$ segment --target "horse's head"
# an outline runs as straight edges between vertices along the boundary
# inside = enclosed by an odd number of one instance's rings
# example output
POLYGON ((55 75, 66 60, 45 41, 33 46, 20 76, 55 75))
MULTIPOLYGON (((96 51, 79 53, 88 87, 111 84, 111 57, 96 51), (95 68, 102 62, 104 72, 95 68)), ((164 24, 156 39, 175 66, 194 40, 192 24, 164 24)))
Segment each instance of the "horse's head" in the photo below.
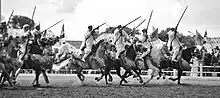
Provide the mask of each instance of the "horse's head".
POLYGON ((201 54, 199 50, 200 49, 195 46, 192 47, 188 48, 183 50, 182 56, 184 60, 187 60, 185 61, 190 62, 190 60, 191 60, 193 56, 199 59, 200 57, 201 59, 201 54))

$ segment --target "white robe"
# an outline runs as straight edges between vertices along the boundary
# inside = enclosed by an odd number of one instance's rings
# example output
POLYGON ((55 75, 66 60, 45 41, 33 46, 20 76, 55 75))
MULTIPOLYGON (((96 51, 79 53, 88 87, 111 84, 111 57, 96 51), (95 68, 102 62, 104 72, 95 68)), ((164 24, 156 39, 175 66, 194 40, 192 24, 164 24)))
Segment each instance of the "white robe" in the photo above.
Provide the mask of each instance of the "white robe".
POLYGON ((80 50, 81 49, 82 49, 85 44, 86 46, 87 47, 83 50, 86 52, 91 51, 92 47, 93 43, 94 45, 95 40, 91 34, 91 31, 88 31, 84 34, 85 38, 82 43, 81 46, 80 50))
POLYGON ((127 33, 123 30, 122 31, 122 35, 120 34, 119 29, 116 29, 114 32, 114 41, 113 41, 115 44, 117 52, 116 54, 116 58, 117 60, 119 55, 124 49, 125 51, 125 47, 126 43, 125 45, 125 39, 129 39, 129 37, 127 33))
POLYGON ((179 48, 181 47, 181 44, 177 36, 180 34, 177 33, 175 38, 174 34, 175 36, 175 32, 171 31, 168 32, 169 41, 168 39, 168 44, 167 44, 169 51, 170 49, 171 44, 173 48, 172 50, 173 54, 172 59, 173 62, 177 57, 177 62, 179 60, 180 56, 181 52, 180 54, 179 48))

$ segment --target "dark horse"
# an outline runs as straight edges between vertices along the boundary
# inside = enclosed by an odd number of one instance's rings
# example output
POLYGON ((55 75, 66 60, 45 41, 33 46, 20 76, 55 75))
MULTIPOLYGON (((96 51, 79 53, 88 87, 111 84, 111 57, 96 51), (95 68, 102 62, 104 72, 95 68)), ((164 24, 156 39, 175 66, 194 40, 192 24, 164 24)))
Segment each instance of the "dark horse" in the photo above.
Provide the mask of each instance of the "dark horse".
POLYGON ((120 53, 119 58, 121 62, 122 67, 125 69, 125 72, 123 76, 122 75, 122 80, 120 82, 121 85, 123 81, 126 83, 128 82, 123 78, 129 77, 128 76, 132 75, 131 71, 133 71, 139 78, 140 79, 140 83, 143 83, 143 80, 141 76, 140 77, 140 72, 138 72, 138 70, 140 71, 140 69, 136 66, 135 62, 137 54, 137 51, 141 51, 137 49, 140 49, 134 44, 130 44, 132 45, 127 45, 125 46, 125 50, 121 52, 121 55, 120 53))
POLYGON ((106 84, 108 84, 108 81, 112 82, 113 80, 112 76, 111 76, 110 72, 112 69, 116 70, 116 74, 123 80, 127 83, 127 82, 122 76, 120 72, 121 70, 122 64, 121 66, 121 62, 119 59, 115 59, 113 56, 113 53, 117 52, 116 51, 115 46, 109 43, 104 56, 104 61, 106 66, 105 69, 106 74, 105 75, 106 84), (107 77, 109 74, 109 79, 107 79, 107 77))
POLYGON ((169 79, 175 81, 178 80, 178 84, 181 84, 180 80, 182 75, 183 71, 187 71, 191 70, 191 66, 188 65, 191 63, 190 61, 194 55, 195 56, 197 57, 198 55, 198 49, 195 47, 189 47, 191 48, 184 49, 181 56, 182 57, 179 62, 180 63, 171 63, 173 62, 169 59, 167 59, 161 60, 159 68, 160 70, 162 69, 169 68, 167 67, 172 68, 179 70, 178 71, 178 77, 176 78, 171 78, 169 79))

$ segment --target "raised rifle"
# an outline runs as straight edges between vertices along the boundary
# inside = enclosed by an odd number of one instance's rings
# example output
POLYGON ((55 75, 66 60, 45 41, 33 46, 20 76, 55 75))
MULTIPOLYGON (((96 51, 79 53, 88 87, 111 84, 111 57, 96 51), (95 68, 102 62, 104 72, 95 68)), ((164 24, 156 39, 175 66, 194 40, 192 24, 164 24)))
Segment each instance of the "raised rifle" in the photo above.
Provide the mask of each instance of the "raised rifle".
POLYGON ((33 21, 34 16, 36 8, 36 7, 35 5, 34 9, 31 20, 29 24, 29 29, 31 32, 31 25, 33 21))
POLYGON ((153 10, 152 10, 149 18, 146 30, 147 33, 149 26, 150 22, 153 12, 153 10))
MULTIPOLYGON (((117 42, 122 35, 122 30, 130 24, 140 18, 142 17, 140 16, 135 19, 131 21, 125 25, 120 29, 119 28, 120 35, 116 40, 115 42, 116 42, 117 42)), ((114 43, 114 45, 115 44, 117 43, 114 43)))
POLYGON ((9 21, 10 21, 12 16, 14 12, 14 10, 12 10, 11 14, 6 24, 7 27, 9 23, 9 21))
POLYGON ((146 19, 144 19, 140 24, 135 27, 135 29, 136 29, 146 21, 146 19))
POLYGON ((46 31, 59 23, 63 21, 63 19, 59 21, 46 29, 41 32, 42 33, 46 31))
POLYGON ((133 22, 142 17, 140 16, 135 19, 131 21, 122 27, 120 30, 124 29, 126 27, 133 22))
MULTIPOLYGON (((146 30, 146 37, 148 36, 147 33, 149 26, 150 22, 153 12, 153 10, 152 10, 149 18, 146 30)), ((150 46, 152 46, 151 42, 149 42, 150 46)), ((148 38, 145 38, 144 43, 147 39, 148 38)))
POLYGON ((102 26, 106 24, 106 22, 104 22, 104 23, 98 26, 92 30, 90 35, 89 36, 85 38, 85 42, 81 50, 83 51, 86 47, 86 40, 92 36, 93 34, 94 36, 95 30, 96 30, 100 28, 102 26))
POLYGON ((106 24, 106 22, 102 24, 93 29, 94 30, 98 29, 102 26, 106 24))
MULTIPOLYGON (((171 42, 170 51, 172 51, 173 47, 172 48, 172 44, 173 40, 177 37, 176 33, 177 35, 177 29, 180 23, 180 22, 182 19, 188 7, 189 6, 187 6, 184 11, 179 20, 175 28, 174 29, 174 37, 171 42)), ((181 46, 182 46, 180 43, 178 44, 181 46)))

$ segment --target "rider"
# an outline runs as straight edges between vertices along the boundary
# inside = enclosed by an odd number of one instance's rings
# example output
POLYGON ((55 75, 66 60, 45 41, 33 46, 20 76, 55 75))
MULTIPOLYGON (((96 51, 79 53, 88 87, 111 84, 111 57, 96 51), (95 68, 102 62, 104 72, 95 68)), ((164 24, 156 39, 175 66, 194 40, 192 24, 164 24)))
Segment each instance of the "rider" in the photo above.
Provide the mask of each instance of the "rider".
POLYGON ((30 52, 32 54, 42 54, 42 50, 43 48, 40 42, 41 33, 40 30, 40 25, 36 25, 38 26, 35 26, 35 28, 32 33, 33 39, 32 38, 33 42, 31 43, 32 45, 30 52))
POLYGON ((173 55, 171 60, 173 61, 171 62, 177 63, 179 60, 182 53, 181 54, 182 50, 182 47, 183 49, 181 42, 180 44, 179 37, 178 39, 179 34, 176 30, 175 28, 171 28, 168 33, 169 41, 168 39, 168 44, 167 44, 170 51, 173 51, 173 55))
POLYGON ((150 39, 147 34, 147 30, 145 29, 142 30, 143 33, 143 37, 142 44, 144 47, 144 48, 148 49, 146 51, 142 53, 142 54, 139 58, 143 60, 144 60, 144 57, 148 55, 149 54, 150 54, 152 47, 151 42, 150 44, 150 39))
MULTIPOLYGON (((95 42, 95 40, 94 36, 96 32, 95 33, 95 28, 94 30, 91 24, 89 27, 88 25, 88 31, 84 34, 85 38, 82 44, 80 50, 81 48, 81 51, 85 53, 83 57, 82 56, 82 61, 86 62, 85 61, 86 57, 91 53, 92 47, 95 42)), ((97 28, 96 28, 97 30, 99 29, 97 28)))
POLYGON ((116 59, 118 59, 120 54, 124 49, 125 51, 125 44, 126 38, 128 41, 129 37, 128 34, 124 31, 121 25, 120 24, 114 32, 114 44, 116 47, 117 52, 116 55, 116 59))
POLYGON ((27 24, 26 23, 23 27, 23 31, 24 35, 28 35, 29 33, 29 25, 27 24))

